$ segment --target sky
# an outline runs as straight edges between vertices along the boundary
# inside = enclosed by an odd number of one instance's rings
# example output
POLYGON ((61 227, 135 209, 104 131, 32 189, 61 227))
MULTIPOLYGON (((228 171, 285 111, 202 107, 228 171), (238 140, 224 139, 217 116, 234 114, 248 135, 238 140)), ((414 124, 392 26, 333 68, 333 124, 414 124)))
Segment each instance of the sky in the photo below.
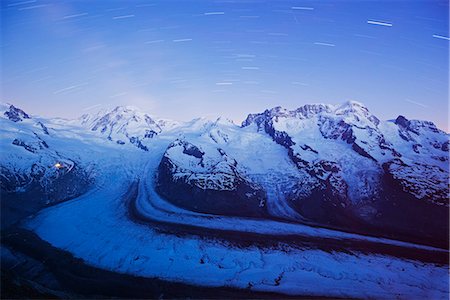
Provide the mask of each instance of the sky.
POLYGON ((249 114, 277 106, 294 109, 308 103, 325 103, 336 104, 351 100, 362 102, 380 119, 394 119, 400 114, 412 119, 431 120, 448 133, 449 59, 449 1, 298 1, 189 1, 119 1, 93 0, 89 1, 1 0, 1 101, 14 104, 35 115, 70 118, 119 105, 134 105, 154 116, 187 121, 199 116, 223 116, 240 123, 249 114))

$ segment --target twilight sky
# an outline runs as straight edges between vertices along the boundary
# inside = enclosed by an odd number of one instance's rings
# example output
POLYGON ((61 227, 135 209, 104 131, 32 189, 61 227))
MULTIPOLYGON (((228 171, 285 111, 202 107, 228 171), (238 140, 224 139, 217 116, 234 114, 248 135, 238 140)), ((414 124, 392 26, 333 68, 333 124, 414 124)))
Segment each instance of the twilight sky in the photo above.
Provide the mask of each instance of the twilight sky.
POLYGON ((117 1, 95 0, 89 1, 1 0, 1 101, 13 103, 34 114, 72 118, 103 108, 121 105, 137 106, 155 116, 184 120, 204 115, 222 115, 240 122, 246 115, 279 105, 292 109, 307 103, 340 103, 350 99, 362 102, 381 119, 390 119, 402 114, 409 118, 429 119, 448 132, 449 14, 449 1, 296 1, 117 1))

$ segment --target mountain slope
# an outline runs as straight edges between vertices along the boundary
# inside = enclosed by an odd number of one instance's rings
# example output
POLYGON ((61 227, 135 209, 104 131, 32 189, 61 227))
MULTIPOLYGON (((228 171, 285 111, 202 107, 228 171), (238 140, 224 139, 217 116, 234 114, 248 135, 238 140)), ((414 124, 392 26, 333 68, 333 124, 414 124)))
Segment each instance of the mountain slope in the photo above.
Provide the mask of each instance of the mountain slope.
POLYGON ((140 111, 136 108, 128 106, 124 107, 118 106, 112 110, 99 113, 95 115, 83 115, 80 120, 82 125, 88 128, 92 131, 97 132, 105 136, 110 140, 120 144, 130 143, 143 150, 148 151, 146 144, 147 140, 152 138, 161 132, 161 127, 148 115, 140 111))
POLYGON ((441 228, 446 228, 448 200, 448 135, 435 127, 431 122, 409 121, 400 116, 395 122, 382 122, 360 103, 348 102, 339 106, 319 104, 304 106, 292 111, 277 107, 262 113, 249 115, 242 125, 267 134, 277 143, 287 149, 289 157, 300 171, 306 171, 306 177, 313 184, 306 185, 300 182, 290 192, 288 198, 291 206, 303 216, 318 223, 347 228, 363 228, 374 232, 387 230, 402 235, 419 235, 446 240, 447 229, 444 233, 439 233, 441 228), (439 205, 445 206, 440 210, 439 205))
POLYGON ((76 197, 88 190, 93 180, 93 169, 76 153, 64 149, 69 145, 74 143, 67 139, 60 139, 58 131, 53 129, 44 119, 34 117, 11 105, 2 104, 0 108, 0 118, 1 136, 0 143, 1 165, 0 186, 2 197, 2 227, 9 225, 22 216, 38 210, 44 207, 76 197))

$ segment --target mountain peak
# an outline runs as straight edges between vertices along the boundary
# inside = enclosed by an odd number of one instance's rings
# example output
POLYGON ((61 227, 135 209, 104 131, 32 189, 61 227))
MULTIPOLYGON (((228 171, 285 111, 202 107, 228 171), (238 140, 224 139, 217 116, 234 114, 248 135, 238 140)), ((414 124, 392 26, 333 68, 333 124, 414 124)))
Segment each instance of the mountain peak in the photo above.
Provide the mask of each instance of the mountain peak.
POLYGON ((407 128, 410 124, 409 120, 405 117, 403 115, 399 115, 394 122, 396 124, 402 127, 407 128))
POLYGON ((441 133, 446 134, 445 132, 437 128, 437 127, 434 123, 430 121, 416 120, 410 120, 403 116, 404 115, 399 115, 393 122, 397 125, 398 125, 401 130, 406 131, 410 131, 418 135, 422 129, 423 130, 430 131, 436 133, 441 133))
POLYGON ((335 109, 334 113, 337 115, 344 116, 344 119, 346 119, 352 123, 359 124, 360 126, 377 127, 380 122, 378 118, 371 113, 365 105, 359 102, 353 100, 349 100, 344 103, 335 109))
POLYGON ((300 107, 295 110, 296 115, 301 117, 304 118, 310 118, 318 114, 323 113, 331 113, 333 109, 333 106, 328 104, 319 103, 315 103, 313 104, 306 104, 300 107))
POLYGON ((355 113, 359 112, 363 112, 365 114, 369 112, 368 108, 363 104, 360 102, 352 100, 348 100, 342 104, 338 106, 337 106, 335 110, 336 114, 344 114, 350 112, 355 113))
POLYGON ((31 119, 31 117, 21 109, 14 106, 14 105, 6 103, 1 103, 1 107, 0 108, 3 113, 3 115, 13 122, 19 122, 24 120, 25 119, 31 119))
POLYGON ((322 103, 306 104, 294 110, 288 110, 280 106, 265 110, 263 113, 249 114, 246 120, 242 124, 242 126, 247 126, 254 122, 259 125, 266 120, 283 117, 286 118, 309 119, 318 115, 329 114, 342 117, 352 123, 358 124, 362 126, 377 127, 380 121, 373 115, 369 111, 362 103, 355 101, 349 101, 337 106, 322 103))
POLYGON ((280 106, 275 106, 277 107, 274 107, 265 111, 272 115, 274 115, 282 113, 287 112, 287 109, 284 108, 280 106))
POLYGON ((121 113, 128 113, 133 112, 142 113, 142 110, 139 108, 135 106, 126 105, 124 106, 117 106, 110 112, 121 113))
POLYGON ((348 100, 344 102, 341 106, 345 106, 356 107, 366 108, 367 110, 367 107, 362 103, 358 101, 354 100, 348 100))
POLYGON ((149 150, 144 144, 144 141, 153 137, 162 131, 161 126, 148 115, 140 110, 139 108, 132 106, 117 106, 113 109, 101 111, 93 115, 87 114, 82 116, 80 120, 82 125, 88 128, 92 131, 97 132, 103 135, 107 135, 108 140, 114 141, 119 144, 123 144, 130 143, 144 150, 149 150))
POLYGON ((214 123, 217 124, 228 125, 226 126, 231 125, 235 125, 234 121, 226 117, 220 116, 219 116, 214 123))

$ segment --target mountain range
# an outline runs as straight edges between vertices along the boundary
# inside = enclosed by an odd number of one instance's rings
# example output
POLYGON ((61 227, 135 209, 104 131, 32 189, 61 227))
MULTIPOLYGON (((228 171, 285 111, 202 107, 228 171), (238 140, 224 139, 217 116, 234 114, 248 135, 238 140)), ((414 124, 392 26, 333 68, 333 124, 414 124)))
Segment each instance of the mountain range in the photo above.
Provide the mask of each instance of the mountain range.
MULTIPOLYGON (((224 118, 212 119, 201 118, 186 122, 158 120, 134 107, 119 107, 94 114, 86 114, 76 120, 53 119, 34 116, 10 104, 2 104, 0 113, 2 161, 1 166, 1 192, 13 201, 26 195, 34 195, 38 207, 61 202, 81 195, 94 186, 99 173, 109 166, 108 158, 115 152, 126 164, 127 156, 138 156, 145 162, 147 157, 158 155, 158 167, 153 174, 156 192, 169 202, 183 209, 204 214, 245 217, 295 222, 360 233, 383 236, 433 245, 448 245, 449 135, 436 127, 432 122, 412 120, 400 115, 395 120, 381 121, 361 103, 351 101, 341 105, 313 104, 304 105, 292 111, 279 107, 248 115, 240 126, 224 118)), ((145 163, 128 168, 131 175, 138 177, 145 163)))
POLYGON ((46 297, 79 298, 93 296, 135 298, 193 297, 206 298, 308 297, 437 299, 448 297, 449 187, 449 135, 428 121, 410 120, 403 116, 387 121, 380 120, 361 103, 347 102, 339 105, 309 104, 290 111, 279 106, 250 115, 239 126, 226 118, 199 118, 186 122, 155 118, 134 107, 119 107, 84 115, 77 119, 44 118, 25 111, 12 104, 0 104, 0 178, 2 246, 2 286, 13 296, 18 291, 41 298, 46 297))

